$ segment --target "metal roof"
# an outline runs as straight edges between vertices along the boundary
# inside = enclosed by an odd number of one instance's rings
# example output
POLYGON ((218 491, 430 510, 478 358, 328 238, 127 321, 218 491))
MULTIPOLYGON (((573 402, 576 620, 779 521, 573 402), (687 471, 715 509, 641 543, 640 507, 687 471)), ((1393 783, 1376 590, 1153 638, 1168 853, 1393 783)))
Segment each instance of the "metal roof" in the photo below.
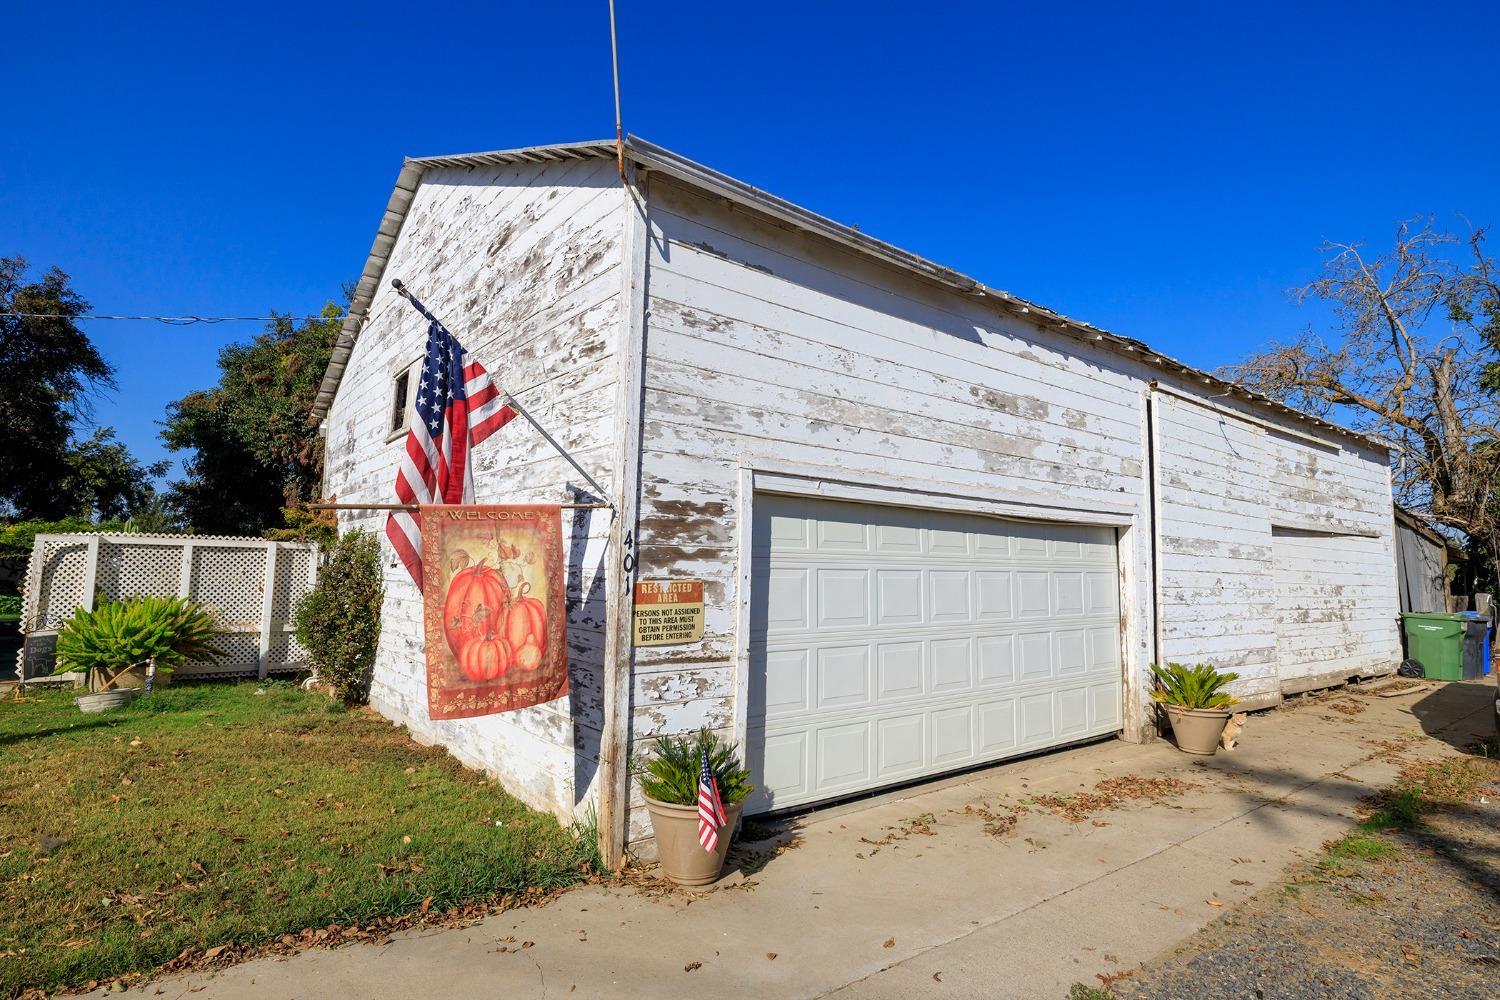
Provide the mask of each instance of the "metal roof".
MULTIPOLYGON (((1114 334, 983 283, 797 205, 633 135, 625 139, 625 154, 638 168, 664 174, 880 260, 974 296, 1028 322, 1113 351, 1214 390, 1216 394, 1252 403, 1298 426, 1313 427, 1388 452, 1389 443, 1301 411, 1155 351, 1142 341, 1114 334)), ((312 409, 315 418, 325 417, 424 172, 435 167, 475 167, 617 156, 613 139, 463 154, 405 159, 312 409)))

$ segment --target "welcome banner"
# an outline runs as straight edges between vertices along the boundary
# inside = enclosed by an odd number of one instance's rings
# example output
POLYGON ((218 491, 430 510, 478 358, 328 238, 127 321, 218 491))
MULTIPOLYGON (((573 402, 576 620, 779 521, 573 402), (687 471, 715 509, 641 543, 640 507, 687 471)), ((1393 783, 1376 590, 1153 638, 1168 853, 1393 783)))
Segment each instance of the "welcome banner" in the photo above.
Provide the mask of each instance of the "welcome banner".
POLYGON ((462 506, 424 506, 420 508, 428 702, 431 719, 469 718, 513 710, 550 701, 568 693, 564 562, 558 505, 466 505, 462 506))

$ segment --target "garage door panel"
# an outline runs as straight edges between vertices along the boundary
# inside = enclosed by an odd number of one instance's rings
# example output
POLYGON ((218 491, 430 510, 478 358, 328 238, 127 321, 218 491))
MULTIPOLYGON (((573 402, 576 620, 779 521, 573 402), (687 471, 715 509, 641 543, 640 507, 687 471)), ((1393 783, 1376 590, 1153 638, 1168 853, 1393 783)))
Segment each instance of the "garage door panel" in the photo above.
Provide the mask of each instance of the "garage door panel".
POLYGON ((1025 746, 1052 741, 1054 732, 1053 695, 1051 690, 1019 698, 1020 732, 1021 744, 1025 746))
POLYGON ((1045 618, 1052 614, 1049 573, 1043 571, 1025 571, 1015 573, 1017 618, 1045 618))
POLYGON ((807 711, 810 707, 808 666, 809 660, 809 650, 783 650, 768 653, 763 660, 765 713, 774 716, 784 716, 807 711))
POLYGON ((1052 677, 1051 642, 1051 634, 1044 632, 1035 632, 1018 635, 1016 640, 1019 651, 1020 678, 1023 682, 1052 677))
POLYGON ((786 733, 764 734, 752 744, 760 750, 751 750, 748 763, 756 775, 757 794, 763 801, 778 802, 791 802, 807 799, 812 791, 809 775, 809 733, 799 731, 786 733), (756 767, 756 756, 760 757, 760 767, 756 767))
POLYGON ((877 720, 877 776, 883 779, 897 779, 922 772, 926 762, 926 714, 919 712, 906 715, 877 720))
POLYGON ((1095 627, 1087 630, 1087 660, 1089 671, 1117 672, 1120 665, 1120 647, 1117 633, 1114 627, 1095 627))
POLYGON ((857 721, 844 724, 820 727, 817 731, 815 746, 814 777, 818 791, 835 792, 852 787, 867 787, 871 777, 870 769, 871 747, 870 737, 872 725, 870 721, 857 721))
POLYGON ((1003 621, 1012 619, 1012 594, 1014 574, 1009 571, 996 571, 980 570, 975 573, 977 596, 976 606, 978 619, 982 621, 1003 621))
POLYGON ((817 651, 817 697, 814 708, 818 710, 843 708, 853 705, 864 705, 870 703, 871 671, 869 647, 862 646, 822 648, 817 651))
POLYGON ((971 572, 964 570, 929 570, 927 574, 928 584, 929 620, 936 624, 970 621, 970 590, 972 579, 971 572))
POLYGON ((1016 702, 1014 698, 981 703, 977 709, 978 733, 978 752, 985 756, 999 754, 1012 749, 1016 746, 1016 702))
POLYGON ((1086 656, 1086 636, 1082 628, 1073 630, 1059 630, 1053 634, 1053 642, 1055 658, 1055 672, 1058 677, 1074 674, 1081 674, 1087 669, 1086 656))
POLYGON ((929 764, 935 766, 961 766, 975 757, 973 734, 974 705, 964 704, 940 710, 931 713, 930 746, 929 764))
POLYGON ((817 569, 815 590, 816 606, 814 618, 820 630, 858 627, 870 624, 870 573, 867 569, 817 569))
POLYGON ((921 624, 924 620, 924 607, 922 573, 916 569, 877 570, 876 599, 876 624, 880 626, 903 626, 921 624))
POLYGON ((958 691, 967 691, 973 687, 971 652, 971 640, 967 638, 933 640, 929 644, 931 675, 928 689, 935 694, 943 694, 958 691))
POLYGON ((1014 635, 992 635, 976 638, 975 645, 977 653, 978 683, 982 686, 991 687, 1009 684, 1015 680, 1014 652, 1015 640, 1014 635))
POLYGON ((810 571, 802 568, 774 567, 769 572, 766 601, 767 629, 769 633, 806 630, 809 622, 808 607, 808 584, 810 571))
POLYGON ((1106 727, 1118 727, 1120 720, 1121 711, 1119 688, 1113 684, 1097 684, 1088 688, 1089 698, 1089 718, 1091 726, 1095 728, 1106 727))
POLYGON ((1083 734, 1089 730, 1088 689, 1076 688, 1057 691, 1054 696, 1054 707, 1056 712, 1055 731, 1059 737, 1073 738, 1083 734))
POLYGON ((882 643, 877 646, 877 699, 883 703, 897 702, 922 695, 925 691, 924 644, 918 641, 882 643))
POLYGON ((747 760, 764 789, 751 804, 751 812, 802 805, 1116 730, 1120 713, 1118 575, 1112 529, 1026 522, 794 498, 758 497, 753 572, 766 612, 752 606, 747 760))

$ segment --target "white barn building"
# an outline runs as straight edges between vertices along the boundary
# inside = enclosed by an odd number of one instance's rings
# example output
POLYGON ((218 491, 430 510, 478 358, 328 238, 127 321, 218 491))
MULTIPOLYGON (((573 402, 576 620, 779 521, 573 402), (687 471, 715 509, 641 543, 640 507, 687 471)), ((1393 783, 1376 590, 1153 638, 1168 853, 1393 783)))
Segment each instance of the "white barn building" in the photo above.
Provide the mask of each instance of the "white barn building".
MULTIPOLYGON (((609 141, 408 160, 402 169, 315 407, 327 437, 325 493, 343 503, 390 503, 405 432, 396 388, 424 353, 425 321, 389 287, 401 278, 605 487, 617 510, 564 510, 569 559, 571 696, 533 709, 479 719, 433 722, 426 716, 420 594, 387 547, 387 603, 370 701, 383 714, 491 773, 527 803, 571 819, 595 805, 611 853, 650 834, 625 762, 650 736, 708 726, 741 740, 760 789, 749 812, 803 807, 970 766, 1109 735, 1137 742, 1154 736, 1148 664, 1206 661, 1241 674, 1233 689, 1249 708, 1275 705, 1285 694, 1392 671, 1400 657, 1387 448, 1379 442, 1248 393, 1151 350, 977 282, 633 137, 625 146, 625 183, 609 141), (702 579, 706 634, 693 644, 631 648, 631 579, 702 579)), ((520 420, 475 451, 479 503, 569 500, 578 475, 520 420)), ((384 513, 348 511, 340 524, 382 533, 384 513)))

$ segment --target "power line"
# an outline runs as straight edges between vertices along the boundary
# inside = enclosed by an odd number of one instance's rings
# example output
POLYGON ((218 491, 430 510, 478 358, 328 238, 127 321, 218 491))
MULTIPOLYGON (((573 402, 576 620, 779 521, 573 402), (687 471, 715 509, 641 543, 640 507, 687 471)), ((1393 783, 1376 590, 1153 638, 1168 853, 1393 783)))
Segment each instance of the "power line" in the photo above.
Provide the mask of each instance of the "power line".
POLYGON ((155 316, 51 313, 0 312, 0 318, 90 320, 150 321, 182 326, 198 324, 215 324, 229 322, 265 322, 286 321, 299 322, 322 321, 331 318, 320 314, 304 316, 155 316))

